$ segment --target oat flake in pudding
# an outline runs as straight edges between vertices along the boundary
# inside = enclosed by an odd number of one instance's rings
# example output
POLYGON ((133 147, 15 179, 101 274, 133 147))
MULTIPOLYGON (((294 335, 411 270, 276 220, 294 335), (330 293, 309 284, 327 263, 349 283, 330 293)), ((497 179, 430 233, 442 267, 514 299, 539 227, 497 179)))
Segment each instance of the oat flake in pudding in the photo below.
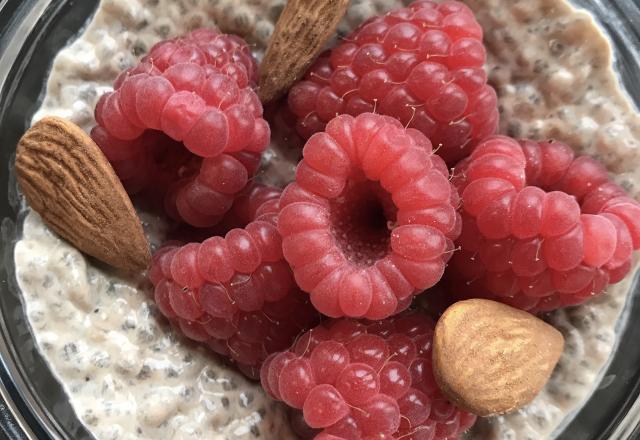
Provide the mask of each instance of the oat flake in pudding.
MULTIPOLYGON (((27 216, 22 237, 15 249, 16 272, 31 328, 40 351, 64 387, 77 416, 97 439, 163 438, 168 439, 293 439, 284 408, 266 397, 259 387, 218 362, 212 355, 178 337, 161 321, 140 280, 125 279, 92 266, 79 252, 49 232, 35 213, 27 216)), ((636 196, 640 193, 639 168, 634 167, 640 154, 640 119, 620 88, 613 70, 610 45, 587 13, 576 10, 563 0, 467 0, 485 30, 490 80, 497 90, 502 117, 501 132, 517 137, 554 138, 567 142, 578 151, 599 157, 608 167, 616 180, 636 196)), ((217 25, 225 32, 238 33, 254 45, 258 58, 264 50, 285 0, 103 0, 90 24, 74 42, 58 54, 53 65, 43 104, 34 119, 53 114, 65 117, 88 129, 94 124, 93 109, 98 97, 108 89, 119 72, 130 66, 156 42, 202 26, 217 25)), ((549 320, 564 333, 568 345, 550 383, 531 405, 511 415, 480 421, 468 437, 492 439, 547 439, 584 402, 597 382, 616 343, 616 324, 624 318, 623 309, 630 284, 630 277, 584 306, 554 312, 549 320)), ((372 15, 409 3, 395 0, 353 0, 339 31, 344 33, 372 15)), ((292 175, 294 163, 275 145, 268 153, 263 179, 280 184, 292 175)), ((150 241, 156 245, 162 241, 163 225, 156 217, 142 216, 150 241)))

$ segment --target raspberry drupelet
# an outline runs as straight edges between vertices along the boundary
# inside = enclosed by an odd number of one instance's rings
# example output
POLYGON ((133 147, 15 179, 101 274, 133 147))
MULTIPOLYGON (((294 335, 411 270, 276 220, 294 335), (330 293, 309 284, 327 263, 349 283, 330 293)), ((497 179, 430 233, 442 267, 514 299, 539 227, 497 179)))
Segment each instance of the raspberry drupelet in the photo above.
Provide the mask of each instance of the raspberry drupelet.
POLYGON ((622 188, 610 180, 604 166, 588 156, 575 156, 570 147, 563 143, 551 141, 537 142, 526 140, 519 141, 496 135, 480 143, 470 156, 456 167, 454 180, 463 200, 463 229, 458 243, 462 250, 453 257, 447 277, 454 285, 454 291, 465 295, 489 297, 532 312, 547 311, 566 306, 579 304, 600 293, 610 284, 620 281, 630 270, 633 250, 640 248, 640 204, 626 194, 622 188))
POLYGON ((433 153, 429 140, 416 129, 405 129, 396 119, 366 112, 356 117, 342 115, 329 122, 325 132, 313 134, 303 149, 303 159, 297 167, 295 181, 286 188, 282 195, 278 225, 283 241, 283 252, 301 289, 309 293, 313 304, 321 313, 331 317, 365 317, 369 319, 383 319, 408 307, 414 295, 432 286, 440 280, 461 228, 460 215, 455 211, 459 201, 457 192, 450 182, 447 168, 441 158, 433 153))
POLYGON ((321 430, 314 439, 350 440, 355 439, 456 439, 475 423, 476 417, 455 407, 443 396, 433 377, 431 360, 434 323, 427 317, 417 312, 406 312, 400 315, 375 323, 345 319, 330 320, 302 335, 291 350, 270 355, 262 366, 260 374, 262 386, 272 397, 302 411, 304 421, 309 427, 321 430))
POLYGON ((159 311, 190 339, 204 343, 217 353, 230 359, 249 377, 258 378, 260 364, 270 353, 288 348, 299 333, 316 325, 319 317, 306 296, 296 286, 289 267, 282 257, 281 242, 275 223, 278 206, 279 192, 270 187, 257 187, 244 193, 228 215, 241 225, 247 216, 253 219, 244 227, 229 230, 224 237, 214 236, 201 243, 190 243, 183 246, 166 246, 155 253, 149 277, 155 288, 154 295, 159 311))
POLYGON ((270 129, 263 117, 262 106, 253 88, 256 78, 256 65, 246 44, 236 36, 220 34, 217 30, 199 29, 184 37, 158 43, 138 65, 123 72, 114 83, 114 91, 103 95, 96 106, 95 114, 97 125, 92 132, 92 137, 103 150, 130 192, 156 187, 167 188, 166 181, 157 182, 156 175, 165 178, 170 175, 170 183, 181 181, 171 189, 168 203, 174 207, 169 210, 191 225, 202 227, 214 225, 229 207, 235 193, 245 186, 251 174, 238 154, 252 155, 256 159, 269 143, 270 129), (170 144, 181 160, 164 153, 170 144), (185 168, 180 165, 184 157, 193 166, 185 168), (200 161, 189 161, 189 156, 204 159, 200 161), (157 174, 158 167, 168 173, 157 174))
POLYGON ((404 124, 422 131, 438 149, 439 154, 451 165, 468 154, 477 141, 495 132, 498 122, 497 98, 494 89, 487 84, 487 77, 483 67, 486 55, 482 40, 483 33, 471 10, 461 2, 451 1, 439 2, 419 0, 407 7, 367 21, 329 52, 322 55, 307 72, 304 80, 293 86, 288 96, 289 107, 297 117, 297 130, 304 138, 323 130, 327 122, 338 114, 355 115, 366 112, 376 112, 397 118, 404 124))

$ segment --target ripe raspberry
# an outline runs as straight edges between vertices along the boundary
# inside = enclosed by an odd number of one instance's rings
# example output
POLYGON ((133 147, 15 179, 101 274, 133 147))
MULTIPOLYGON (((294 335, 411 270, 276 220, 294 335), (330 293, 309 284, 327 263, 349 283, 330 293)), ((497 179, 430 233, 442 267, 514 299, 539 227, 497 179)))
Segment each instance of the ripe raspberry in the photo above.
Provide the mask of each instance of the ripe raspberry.
POLYGON ((232 206, 227 215, 232 223, 230 223, 225 219, 217 227, 227 227, 227 230, 237 227, 244 227, 259 215, 262 220, 273 222, 275 223, 280 204, 279 203, 282 190, 274 187, 254 183, 249 185, 236 197, 232 206))
POLYGON ((262 220, 274 221, 277 216, 277 208, 282 190, 274 187, 265 186, 259 183, 251 182, 235 198, 230 209, 215 226, 204 228, 194 228, 185 224, 174 227, 168 232, 167 240, 179 244, 194 242, 202 242, 214 236, 225 236, 231 229, 244 228, 255 218, 257 210, 264 203, 265 207, 260 209, 260 215, 262 220))
POLYGON ((181 63, 196 63, 204 66, 208 70, 214 71, 206 66, 210 66, 229 76, 234 79, 241 89, 249 85, 254 86, 257 82, 257 65, 246 42, 237 35, 221 34, 217 28, 202 28, 193 31, 185 37, 158 42, 142 60, 151 64, 161 71, 165 71, 170 66, 181 63))
POLYGON ((307 138, 316 132, 324 130, 325 124, 339 113, 355 115, 366 112, 377 112, 397 118, 404 124, 422 131, 435 145, 442 145, 438 151, 448 164, 452 164, 469 153, 477 141, 495 132, 498 122, 497 98, 494 90, 487 83, 487 77, 483 67, 486 55, 482 40, 482 29, 467 6, 455 1, 436 2, 427 0, 419 0, 407 7, 367 21, 336 47, 318 59, 301 82, 292 87, 288 99, 291 110, 298 117, 297 128, 300 134, 307 138))
POLYGON ((316 324, 318 316, 306 297, 296 287, 289 267, 282 257, 281 240, 274 222, 279 206, 274 190, 258 187, 244 194, 245 199, 236 204, 234 214, 240 222, 242 215, 250 215, 254 218, 246 227, 229 230, 224 237, 214 236, 201 243, 190 243, 180 247, 170 245, 159 250, 154 256, 149 278, 155 287, 154 297, 160 312, 189 338, 207 344, 212 350, 234 361, 247 376, 257 378, 260 365, 269 354, 289 347, 298 334, 316 324), (261 199, 263 204, 256 207, 261 199))
POLYGON ((622 188, 609 180, 606 169, 597 161, 587 156, 575 156, 570 147, 560 142, 515 141, 500 135, 483 140, 470 156, 456 167, 454 180, 462 196, 464 210, 462 234, 458 242, 461 248, 452 259, 448 277, 455 285, 454 291, 492 298, 529 311, 546 311, 565 306, 579 304, 600 293, 611 283, 619 282, 630 269, 633 250, 640 248, 640 204, 626 194, 622 188))
POLYGON ((187 170, 195 172, 194 156, 178 142, 157 131, 148 131, 133 141, 120 141, 110 136, 105 129, 96 125, 91 132, 91 137, 102 150, 126 189, 131 194, 152 191, 164 194, 171 183, 187 170))
POLYGON ((304 334, 291 350, 270 355, 262 366, 260 374, 262 386, 272 397, 302 411, 304 421, 310 427, 322 430, 315 439, 330 439, 390 438, 399 439, 456 439, 475 423, 476 417, 453 406, 442 394, 438 388, 432 373, 431 356, 434 323, 427 317, 416 312, 410 312, 386 320, 373 323, 342 319, 326 322, 304 334))
POLYGON ((256 67, 246 44, 238 37, 221 34, 214 30, 200 29, 182 38, 157 43, 139 65, 122 73, 114 84, 114 91, 103 95, 96 106, 95 114, 98 125, 92 132, 93 138, 103 150, 132 191, 147 187, 166 187, 163 175, 156 177, 156 170, 152 165, 158 162, 154 142, 161 145, 174 142, 182 149, 189 151, 191 155, 204 158, 201 166, 197 162, 187 171, 169 160, 170 183, 181 181, 173 186, 167 201, 168 210, 194 226, 211 226, 226 212, 235 193, 244 187, 250 174, 236 155, 245 153, 256 157, 268 146, 270 135, 269 125, 262 117, 263 108, 252 87, 256 77, 256 67), (211 174, 219 171, 226 174, 222 177, 211 174), (208 174, 197 176, 199 168, 208 174))
POLYGON ((413 295, 435 284, 441 277, 460 229, 460 217, 454 208, 458 203, 458 195, 448 180, 448 172, 441 158, 433 154, 429 140, 415 129, 404 129, 398 121, 389 117, 367 113, 355 117, 342 115, 329 122, 324 132, 313 135, 303 149, 304 158, 298 165, 295 182, 287 187, 282 195, 278 227, 283 239, 283 253, 293 270, 298 285, 310 294, 312 303, 321 313, 333 317, 345 316, 378 319, 387 317, 407 307, 413 295))
POLYGON ((220 222, 224 215, 230 208, 235 198, 242 189, 246 187, 250 176, 254 174, 261 157, 255 153, 243 152, 242 153, 224 154, 216 157, 202 159, 194 173, 183 173, 183 177, 176 181, 170 186, 165 202, 165 211, 176 220, 183 220, 190 225, 198 227, 207 227, 215 225, 220 222))

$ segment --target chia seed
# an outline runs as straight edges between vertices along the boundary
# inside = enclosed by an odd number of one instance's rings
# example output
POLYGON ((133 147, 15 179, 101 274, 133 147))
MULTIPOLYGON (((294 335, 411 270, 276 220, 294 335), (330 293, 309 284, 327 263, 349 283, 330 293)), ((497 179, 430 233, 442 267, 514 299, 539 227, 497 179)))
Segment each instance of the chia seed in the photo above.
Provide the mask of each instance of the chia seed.
POLYGON ((143 380, 148 379, 151 375, 151 369, 148 365, 144 364, 136 376, 137 379, 142 381, 143 380))
POLYGON ((70 361, 71 357, 77 354, 78 352, 77 346, 73 343, 69 343, 64 345, 63 350, 63 357, 66 361, 70 361))

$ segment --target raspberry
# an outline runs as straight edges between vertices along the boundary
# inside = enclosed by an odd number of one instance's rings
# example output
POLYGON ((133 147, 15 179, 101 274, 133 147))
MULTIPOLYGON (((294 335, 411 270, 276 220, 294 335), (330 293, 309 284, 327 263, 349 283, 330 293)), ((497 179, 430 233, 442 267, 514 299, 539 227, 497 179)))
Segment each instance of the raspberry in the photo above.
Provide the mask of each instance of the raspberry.
POLYGON ((127 191, 131 194, 151 191, 164 194, 171 183, 175 181, 180 173, 187 169, 191 170, 194 166, 193 155, 183 148, 180 143, 157 131, 148 131, 134 141, 121 141, 111 137, 103 127, 97 126, 91 130, 91 136, 110 162, 127 191))
POLYGON ((460 2, 448 1, 438 4, 432 1, 419 0, 407 7, 367 21, 346 38, 344 42, 321 56, 308 71, 303 81, 293 86, 288 97, 290 109, 297 117, 297 130, 305 138, 316 132, 324 130, 326 123, 338 114, 356 115, 365 112, 377 112, 397 118, 405 125, 421 130, 435 145, 442 146, 438 151, 448 164, 453 164, 467 155, 477 141, 495 132, 498 122, 497 98, 494 89, 487 84, 487 77, 483 67, 486 55, 482 40, 483 32, 470 9, 460 2))
POLYGON ((252 220, 246 227, 229 230, 224 237, 215 235, 201 243, 190 243, 180 247, 172 245, 161 248, 154 256, 149 278, 155 287, 154 295, 159 311, 189 338, 206 344, 214 351, 234 361, 247 376, 257 378, 260 364, 270 353, 288 348, 299 333, 315 325, 318 316, 306 297, 296 287, 289 267, 282 257, 281 240, 274 223, 275 215, 279 209, 275 190, 262 187, 254 187, 235 205, 233 212, 239 222, 243 215, 250 215, 252 220))
MULTIPOLYGON (((205 227, 216 225, 230 208, 237 194, 247 185, 250 174, 246 164, 234 154, 223 154, 216 157, 202 159, 198 170, 192 175, 186 176, 174 182, 169 189, 169 195, 165 201, 165 209, 175 220, 183 220, 192 226, 205 227)), ((245 153, 246 158, 258 163, 260 157, 254 153, 245 153)))
POLYGON ((255 183, 248 186, 236 197, 232 206, 227 216, 231 218, 233 223, 225 224, 224 220, 219 226, 231 229, 234 227, 244 227, 256 217, 260 216, 262 220, 273 222, 275 221, 279 207, 279 202, 282 190, 276 188, 255 183))
POLYGON ((195 63, 205 66, 205 70, 212 71, 217 69, 234 79, 241 88, 257 83, 257 66, 245 41, 236 35, 221 34, 218 29, 202 28, 193 31, 185 37, 160 42, 156 44, 142 60, 151 64, 161 71, 165 71, 170 66, 181 63, 195 63))
POLYGON ((240 38, 201 28, 182 38, 160 42, 142 59, 140 64, 122 73, 114 83, 114 91, 103 95, 96 106, 95 116, 98 125, 91 134, 110 160, 130 191, 134 192, 147 188, 161 188, 167 194, 167 211, 194 226, 204 227, 214 225, 228 209, 236 192, 244 187, 252 173, 248 173, 237 154, 248 154, 257 157, 268 146, 270 135, 269 125, 262 117, 263 108, 252 87, 256 77, 256 66, 247 46, 240 38), (165 174, 159 175, 153 166, 164 153, 163 144, 171 143, 195 157, 204 158, 201 162, 193 161, 188 171, 182 168, 179 162, 167 161, 170 178, 168 183, 165 174))
POLYGON ((263 364, 260 374, 262 386, 273 398, 284 401, 288 406, 302 411, 303 422, 296 420, 296 431, 308 432, 304 425, 320 431, 315 439, 405 438, 456 439, 475 423, 476 417, 453 406, 439 390, 432 373, 431 356, 434 322, 418 312, 407 312, 395 317, 373 323, 346 319, 330 320, 302 335, 290 351, 271 354, 263 364))
POLYGON ((456 167, 454 180, 462 196, 464 210, 462 234, 458 242, 462 250, 453 257, 447 277, 455 286, 454 291, 492 298, 532 312, 553 310, 560 307, 579 304, 604 291, 608 284, 619 282, 630 269, 633 250, 640 248, 640 204, 626 194, 621 187, 610 181, 606 170, 598 161, 586 156, 575 156, 570 147, 560 142, 517 141, 496 135, 480 143, 472 154, 456 167))
POLYGON ((342 115, 329 122, 324 132, 313 135, 303 149, 304 158, 298 165, 295 182, 288 186, 282 196, 278 227, 283 239, 283 253, 293 270, 298 285, 310 294, 312 303, 322 313, 331 317, 349 316, 376 319, 387 317, 407 307, 413 295, 435 284, 441 277, 453 246, 452 241, 459 235, 460 219, 454 207, 458 204, 458 195, 448 180, 448 173, 441 159, 432 153, 430 141, 415 129, 404 129, 398 121, 389 117, 367 113, 355 117, 342 115))

